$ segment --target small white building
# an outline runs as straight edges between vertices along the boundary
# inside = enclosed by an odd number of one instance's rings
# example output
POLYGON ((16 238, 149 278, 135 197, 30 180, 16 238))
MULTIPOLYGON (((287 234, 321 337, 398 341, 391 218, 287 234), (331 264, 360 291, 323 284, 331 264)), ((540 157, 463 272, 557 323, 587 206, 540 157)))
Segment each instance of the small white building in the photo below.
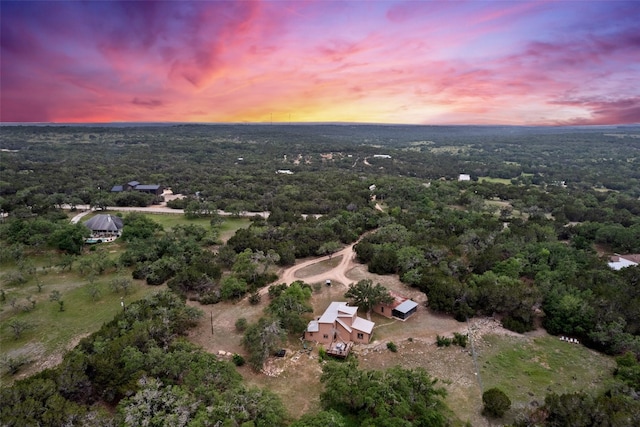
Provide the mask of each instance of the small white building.
POLYGON ((468 174, 460 174, 458 180, 459 181, 470 181, 471 179, 470 175, 468 174))
POLYGON ((286 170, 282 169, 276 171, 276 174, 282 174, 291 175, 294 173, 290 170, 286 170))
POLYGON ((619 255, 615 255, 610 257, 608 264, 609 267, 614 270, 620 270, 627 267, 637 266, 640 261, 640 254, 626 255, 619 255))

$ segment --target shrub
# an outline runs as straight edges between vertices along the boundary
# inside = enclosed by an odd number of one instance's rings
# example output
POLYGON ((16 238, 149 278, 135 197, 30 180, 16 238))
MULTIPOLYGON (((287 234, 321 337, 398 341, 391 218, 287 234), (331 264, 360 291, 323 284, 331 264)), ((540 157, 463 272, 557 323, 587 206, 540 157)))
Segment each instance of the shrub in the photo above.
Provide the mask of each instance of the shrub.
POLYGON ((319 349, 319 361, 321 362, 327 358, 327 353, 324 347, 320 346, 319 349))
POLYGON ((220 302, 221 301, 220 292, 218 291, 212 291, 204 294, 199 298, 199 302, 204 305, 216 304, 220 302))
POLYGON ((388 349, 392 352, 396 353, 398 351, 397 347, 395 343, 390 341, 386 345, 388 349))
POLYGON ((223 300, 238 299, 240 298, 247 292, 248 288, 247 283, 242 279, 232 276, 226 276, 221 282, 221 296, 223 300))
POLYGON ((261 296, 259 292, 257 291, 256 291, 252 293, 249 298, 249 301, 251 305, 255 305, 259 304, 261 300, 261 296))
POLYGON ((452 339, 442 336, 437 335, 436 339, 436 343, 438 347, 445 347, 443 346, 449 347, 452 343, 452 339))
POLYGON ((506 316, 506 317, 502 319, 502 323, 503 327, 510 330, 518 333, 522 333, 533 330, 533 325, 525 322, 519 319, 510 316, 506 316))
POLYGON ((280 283, 282 284, 274 285, 270 286, 268 290, 268 295, 270 299, 274 299, 278 297, 282 292, 288 288, 288 285, 285 283, 280 283))
POLYGON ((4 356, 0 361, 0 365, 7 374, 13 375, 17 374, 22 366, 26 365, 31 361, 24 355, 14 357, 4 356))
POLYGON ((502 417, 509 408, 510 410, 511 402, 507 395, 501 390, 497 388, 491 388, 483 393, 482 399, 484 405, 483 414, 495 417, 502 417))
POLYGON ((245 363, 245 359, 240 355, 236 353, 237 354, 233 354, 232 359, 232 360, 235 365, 239 367, 244 365, 245 363))
POLYGON ((248 325, 247 319, 245 318, 238 318, 235 323, 235 327, 238 332, 244 332, 246 329, 248 325))
POLYGON ((462 334, 455 332, 454 333, 453 344, 457 345, 461 347, 466 348, 468 341, 468 334, 462 334))

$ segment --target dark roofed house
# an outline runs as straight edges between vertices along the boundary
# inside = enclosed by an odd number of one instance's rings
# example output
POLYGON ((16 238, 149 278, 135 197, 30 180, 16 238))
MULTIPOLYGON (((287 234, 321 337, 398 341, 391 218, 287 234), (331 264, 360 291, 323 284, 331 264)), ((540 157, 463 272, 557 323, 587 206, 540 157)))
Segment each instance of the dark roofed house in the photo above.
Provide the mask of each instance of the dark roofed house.
POLYGON ((148 185, 140 184, 135 187, 136 192, 137 191, 144 192, 146 193, 158 195, 162 193, 162 191, 160 185, 148 185))
POLYGON ((123 228, 123 222, 122 218, 108 214, 99 214, 84 222, 84 225, 91 230, 91 238, 86 241, 96 243, 100 243, 104 241, 111 241, 120 236, 123 228))
POLYGON ((163 193, 163 189, 160 185, 152 184, 141 184, 137 181, 131 181, 123 185, 116 185, 111 188, 111 192, 136 191, 142 192, 155 195, 160 195, 163 193))

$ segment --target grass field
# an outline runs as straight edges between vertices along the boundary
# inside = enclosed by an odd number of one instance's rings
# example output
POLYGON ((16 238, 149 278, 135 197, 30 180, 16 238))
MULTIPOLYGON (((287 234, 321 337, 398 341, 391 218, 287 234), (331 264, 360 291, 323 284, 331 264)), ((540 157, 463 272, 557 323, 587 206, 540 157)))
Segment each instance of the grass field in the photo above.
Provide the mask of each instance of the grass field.
POLYGON ((615 363, 613 359, 588 349, 584 346, 561 341, 556 337, 545 335, 523 340, 518 337, 490 335, 483 338, 484 342, 478 352, 478 359, 481 377, 485 390, 494 387, 500 387, 510 398, 513 406, 520 407, 543 402, 545 394, 552 392, 560 394, 581 391, 597 391, 605 387, 611 378, 615 363))
MULTIPOLYGON (((139 299, 151 292, 158 291, 164 287, 153 287, 134 281, 126 296, 122 293, 115 293, 108 287, 108 282, 113 276, 97 278, 95 285, 100 292, 99 296, 94 299, 88 291, 89 285, 88 281, 74 273, 47 275, 42 279, 44 284, 42 291, 38 293, 35 285, 23 287, 18 294, 18 304, 15 308, 5 302, 2 306, 2 320, 0 324, 0 357, 23 357, 32 362, 24 368, 18 377, 51 367, 59 363, 64 352, 71 349, 83 337, 99 329, 104 323, 109 321, 122 309, 121 302, 126 304, 139 299), (16 340, 9 323, 13 318, 27 323, 30 327, 16 340), (64 311, 60 311, 58 302, 48 300, 52 290, 58 290, 64 303, 64 311), (29 305, 26 296, 30 296, 35 302, 35 307, 30 311, 24 311, 19 307, 29 305)), ((10 377, 2 376, 2 382, 10 381, 10 377)))
MULTIPOLYGON (((198 225, 208 229, 210 228, 210 218, 205 218, 187 219, 181 214, 155 213, 144 212, 140 214, 144 215, 162 226, 164 230, 169 230, 178 225, 198 225)), ((225 241, 232 237, 238 229, 244 228, 248 228, 252 221, 248 218, 225 217, 222 223, 219 227, 221 240, 225 241)), ((98 212, 89 214, 82 218, 82 222, 86 221, 97 214, 103 213, 120 214, 124 217, 130 212, 119 211, 116 209, 110 211, 98 212)))
MULTIPOLYGON (((517 177, 511 178, 494 178, 486 176, 480 176, 482 177, 478 177, 478 182, 498 183, 507 185, 511 185, 511 180, 516 178, 517 177)), ((521 175, 522 177, 533 176, 533 174, 522 173, 521 175)))
MULTIPOLYGON (((30 361, 15 378, 1 376, 3 383, 57 364, 65 351, 70 349, 83 337, 99 329, 103 323, 110 321, 121 308, 121 299, 124 295, 125 305, 148 294, 165 288, 148 286, 141 281, 132 281, 133 285, 126 296, 122 293, 113 293, 108 284, 115 277, 131 277, 129 270, 97 276, 93 285, 99 290, 99 296, 93 299, 89 291, 90 285, 88 277, 79 274, 77 259, 72 271, 62 271, 56 266, 61 256, 50 251, 28 258, 39 273, 24 284, 8 286, 5 282, 2 286, 6 300, 0 303, 0 360, 9 357, 23 357, 30 361), (29 325, 18 340, 14 338, 13 331, 9 325, 13 318, 29 325), (60 292, 64 305, 64 311, 59 311, 59 304, 48 299, 53 290, 60 292), (31 300, 36 304, 30 311, 22 308, 31 307, 31 300), (38 280, 42 285, 42 290, 38 291, 38 280)), ((195 224, 210 228, 209 219, 188 220, 182 215, 144 213, 167 230, 181 224, 195 224)), ((102 256, 117 259, 124 249, 123 242, 117 241, 93 246, 83 256, 102 256)), ((239 229, 251 225, 248 218, 225 218, 220 227, 220 239, 225 241, 239 229)), ((14 264, 6 264, 1 267, 4 274, 17 269, 14 264)))
POLYGON ((477 181, 481 182, 498 183, 507 185, 511 185, 511 179, 496 178, 486 177, 479 177, 477 181))

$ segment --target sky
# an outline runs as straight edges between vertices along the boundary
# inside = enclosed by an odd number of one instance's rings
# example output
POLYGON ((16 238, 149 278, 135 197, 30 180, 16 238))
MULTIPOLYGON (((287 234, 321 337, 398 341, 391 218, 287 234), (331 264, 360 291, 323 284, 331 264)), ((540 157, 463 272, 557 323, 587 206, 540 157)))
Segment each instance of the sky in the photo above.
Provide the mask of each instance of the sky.
POLYGON ((369 123, 517 125, 600 125, 640 123, 640 1, 290 1, 126 1, 16 1, 0 1, 0 122, 352 122, 369 123))

